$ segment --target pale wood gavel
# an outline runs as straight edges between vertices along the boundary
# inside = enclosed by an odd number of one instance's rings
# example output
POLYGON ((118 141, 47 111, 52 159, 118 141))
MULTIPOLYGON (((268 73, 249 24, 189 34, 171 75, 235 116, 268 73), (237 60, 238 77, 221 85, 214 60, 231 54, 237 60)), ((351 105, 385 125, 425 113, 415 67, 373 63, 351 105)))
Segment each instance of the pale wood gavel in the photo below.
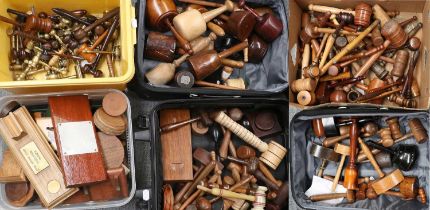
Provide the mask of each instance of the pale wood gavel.
POLYGON ((214 188, 210 189, 200 185, 197 186, 198 189, 216 196, 219 196, 225 198, 232 198, 245 200, 253 202, 253 209, 258 210, 264 210, 264 209, 266 202, 266 194, 267 188, 263 186, 258 186, 255 195, 250 195, 238 193, 236 193, 232 191, 216 188, 214 188))

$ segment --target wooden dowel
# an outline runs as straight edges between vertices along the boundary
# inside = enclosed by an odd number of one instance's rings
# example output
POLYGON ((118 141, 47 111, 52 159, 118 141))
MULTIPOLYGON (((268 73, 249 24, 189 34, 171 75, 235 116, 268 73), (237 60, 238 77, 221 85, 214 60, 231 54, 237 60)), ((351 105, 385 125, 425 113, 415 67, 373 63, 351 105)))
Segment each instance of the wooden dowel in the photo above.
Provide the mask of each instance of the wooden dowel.
MULTIPOLYGON (((314 28, 315 32, 322 33, 327 33, 332 34, 336 32, 336 29, 328 28, 322 28, 316 27, 314 28)), ((352 32, 344 30, 340 30, 339 33, 343 35, 352 35, 356 36, 360 35, 360 32, 352 32)), ((371 36, 371 34, 367 34, 366 36, 371 36)))
POLYGON ((342 198, 346 197, 347 193, 331 193, 327 194, 323 194, 315 195, 310 196, 310 200, 314 202, 326 200, 336 199, 338 198, 342 198))
POLYGON ((204 81, 195 81, 195 85, 206 87, 211 87, 220 89, 231 90, 244 90, 239 88, 229 86, 221 85, 217 84, 204 81))

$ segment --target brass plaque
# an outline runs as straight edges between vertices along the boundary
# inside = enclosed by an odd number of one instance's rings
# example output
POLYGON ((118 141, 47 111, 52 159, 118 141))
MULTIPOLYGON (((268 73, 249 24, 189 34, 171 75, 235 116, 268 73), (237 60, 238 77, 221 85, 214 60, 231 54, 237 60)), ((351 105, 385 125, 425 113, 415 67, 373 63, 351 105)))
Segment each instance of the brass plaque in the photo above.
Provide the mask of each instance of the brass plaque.
POLYGON ((36 144, 32 141, 21 148, 20 151, 23 156, 35 174, 37 174, 49 166, 49 164, 46 160, 43 155, 38 148, 36 144))

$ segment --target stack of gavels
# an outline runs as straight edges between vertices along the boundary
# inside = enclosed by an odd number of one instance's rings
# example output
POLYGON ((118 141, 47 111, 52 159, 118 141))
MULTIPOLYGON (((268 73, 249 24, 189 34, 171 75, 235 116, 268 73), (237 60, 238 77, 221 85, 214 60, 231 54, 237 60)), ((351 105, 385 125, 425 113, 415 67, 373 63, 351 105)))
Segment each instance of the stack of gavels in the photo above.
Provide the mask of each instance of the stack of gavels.
POLYGON ((353 10, 345 10, 326 6, 308 5, 309 12, 302 14, 302 30, 300 34, 302 58, 299 78, 291 83, 291 92, 296 94, 298 103, 304 106, 327 103, 358 103, 395 104, 399 106, 413 108, 417 106, 416 98, 420 95, 420 89, 414 76, 421 42, 415 35, 422 27, 422 23, 417 21, 417 17, 407 18, 400 17, 395 20, 391 18, 399 13, 387 12, 377 4, 371 5, 364 3, 358 3, 353 10))
MULTIPOLYGON (((328 176, 321 173, 317 175, 333 181, 331 188, 332 193, 324 194, 311 195, 310 198, 313 202, 342 198, 346 198, 348 203, 352 203, 357 200, 374 199, 381 195, 395 196, 405 200, 412 200, 416 199, 422 203, 426 204, 426 197, 424 188, 420 188, 420 185, 418 177, 404 175, 402 171, 408 171, 413 170, 419 156, 418 147, 414 144, 405 144, 401 142, 413 137, 418 145, 428 141, 428 135, 419 118, 393 117, 388 118, 330 118, 318 119, 312 120, 314 135, 320 139, 323 146, 318 146, 343 156, 334 177, 328 176), (359 177, 369 167, 373 168, 376 175, 372 181, 369 177, 359 177), (409 133, 406 134, 402 133, 402 127, 400 123, 405 124, 407 122, 409 133), (342 184, 346 191, 345 193, 334 193, 339 188, 338 184, 342 184), (394 166, 395 169, 386 174, 380 168, 390 168, 394 166), (348 158, 347 166, 344 169, 343 165, 346 158, 348 158), (379 136, 378 141, 364 139, 369 138, 374 139, 379 136), (347 141, 342 143, 343 139, 347 141)), ((314 139, 317 141, 312 143, 312 147, 317 144, 318 139, 314 139)), ((309 157, 316 156, 313 154, 309 154, 309 157)))
POLYGON ((144 53, 145 58, 162 62, 153 68, 146 70, 145 77, 151 85, 169 85, 184 88, 189 88, 196 86, 234 90, 242 90, 247 88, 245 78, 231 76, 235 68, 243 68, 246 62, 261 63, 268 50, 270 43, 280 36, 283 30, 283 23, 272 11, 261 14, 246 5, 244 0, 236 4, 231 1, 227 0, 222 4, 213 2, 192 0, 179 0, 179 2, 190 3, 179 10, 173 0, 149 0, 146 5, 146 12, 150 30, 151 29, 159 32, 151 31, 146 35, 146 41, 144 53), (168 30, 172 31, 173 36, 160 33, 168 30), (217 70, 222 67, 222 72, 217 70), (205 7, 212 7, 211 10, 205 7))
POLYGON ((10 38, 9 69, 14 72, 14 79, 20 81, 24 80, 43 79, 65 79, 91 77, 116 77, 115 62, 121 59, 119 46, 117 43, 119 36, 119 7, 106 12, 100 19, 86 12, 86 10, 80 10, 70 11, 59 8, 52 8, 52 15, 45 12, 36 13, 34 9, 30 12, 22 12, 11 9, 6 11, 17 18, 11 19, 6 17, 0 16, 0 21, 8 23, 13 26, 5 31, 10 38), (102 57, 106 58, 108 72, 102 72, 99 68, 102 64, 102 57), (74 68, 74 71, 68 70, 74 68))

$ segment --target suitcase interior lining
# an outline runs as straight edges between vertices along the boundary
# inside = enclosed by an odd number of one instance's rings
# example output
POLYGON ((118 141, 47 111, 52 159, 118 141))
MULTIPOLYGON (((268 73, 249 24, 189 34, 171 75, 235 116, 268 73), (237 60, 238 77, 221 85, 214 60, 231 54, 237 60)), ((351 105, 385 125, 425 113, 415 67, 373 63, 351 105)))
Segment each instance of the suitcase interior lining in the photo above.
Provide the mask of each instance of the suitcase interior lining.
MULTIPOLYGON (((287 64, 288 49, 285 47, 288 46, 288 36, 287 15, 287 11, 282 1, 274 0, 262 1, 264 0, 248 0, 247 3, 251 6, 267 6, 271 7, 279 18, 283 21, 284 27, 282 35, 269 45, 269 49, 262 63, 257 64, 247 63, 243 69, 235 69, 231 77, 234 78, 242 77, 249 84, 248 89, 251 90, 275 92, 280 92, 288 87, 288 62, 287 64)), ((139 67, 139 73, 135 76, 140 77, 138 81, 147 83, 148 82, 144 76, 145 72, 157 66, 160 62, 158 61, 138 57, 144 61, 142 62, 138 61, 139 67)), ((221 70, 219 69, 206 80, 213 82, 221 75, 221 70)), ((172 85, 155 85, 149 84, 154 87, 165 88, 176 88, 172 85)), ((185 61, 177 70, 178 71, 182 69, 189 69, 185 61)), ((147 34, 139 34, 139 36, 146 36, 142 39, 138 41, 145 40, 147 34)), ((151 30, 145 25, 144 31, 147 32, 151 30)), ((176 2, 178 6, 183 4, 176 2)), ((217 1, 222 3, 224 1, 217 1)), ((207 36, 208 32, 204 35, 207 36)))
MULTIPOLYGON (((152 201, 155 209, 162 209, 163 205, 163 194, 161 189, 163 184, 163 175, 161 155, 161 147, 158 129, 159 129, 158 122, 159 110, 170 108, 187 108, 191 109, 200 108, 208 109, 213 108, 223 108, 236 107, 241 108, 244 112, 262 109, 269 109, 277 113, 278 119, 283 129, 283 133, 271 138, 265 138, 264 141, 269 142, 266 140, 274 140, 287 148, 287 133, 288 111, 277 104, 272 104, 269 102, 255 103, 255 101, 250 103, 243 101, 236 100, 236 102, 232 103, 225 102, 221 104, 213 101, 209 103, 204 102, 194 103, 173 103, 161 105, 154 113, 155 114, 156 136, 153 140, 152 154, 154 155, 153 174, 153 194, 152 201)), ((215 149, 215 143, 208 134, 204 135, 200 135, 192 133, 192 144, 193 152, 198 146, 210 151, 215 149)), ((288 180, 288 172, 285 158, 278 167, 276 171, 271 170, 276 179, 283 181, 288 180)), ((236 148, 245 143, 233 134, 232 139, 236 148)), ((221 209, 222 205, 222 199, 213 205, 213 209, 221 209)), ((231 173, 225 169, 223 171, 223 175, 231 173)), ((178 191, 178 188, 172 185, 175 193, 178 191)), ((191 112, 191 116, 194 116, 196 113, 191 112)), ((264 185, 264 183, 258 182, 259 185, 264 185)), ((224 163, 224 167, 226 167, 228 162, 224 163)), ((257 150, 257 158, 260 154, 257 150)), ((218 149, 214 150, 218 153, 218 149)))
MULTIPOLYGON (((330 205, 319 202, 311 202, 304 193, 311 185, 313 176, 317 171, 321 163, 321 160, 313 157, 309 154, 311 141, 321 145, 321 139, 314 136, 311 126, 310 118, 301 116, 291 124, 291 171, 291 182, 292 196, 298 204, 305 207, 317 209, 323 207, 336 207, 340 209, 347 208, 385 209, 429 209, 429 204, 423 205, 418 200, 404 201, 397 197, 385 195, 378 196, 378 198, 373 200, 367 199, 356 202, 352 204, 347 204, 345 198, 341 204, 335 205, 330 205)), ((424 187, 425 191, 429 193, 429 166, 429 150, 430 144, 428 140, 427 142, 418 145, 419 149, 419 157, 413 169, 407 172, 402 171, 405 176, 414 176, 418 177, 420 187, 424 187)), ((400 116, 399 121, 402 133, 405 134, 409 132, 408 119, 413 118, 419 118, 425 127, 428 128, 429 119, 427 114, 394 114, 378 115, 383 117, 394 116, 400 116)), ((359 177, 368 176, 373 176, 376 180, 378 176, 370 163, 367 163, 358 165, 359 173, 359 177)), ((329 163, 324 171, 324 175, 335 175, 338 163, 329 162, 329 163)), ((411 138, 398 144, 417 144, 414 138, 411 138)), ((383 168, 384 173, 388 173, 397 168, 394 166, 389 168, 383 168)), ((364 140, 378 140, 380 136, 376 135, 372 137, 363 139, 364 140)), ((383 127, 387 127, 386 123, 380 118, 377 125, 383 125, 383 127)), ((343 169, 347 166, 348 158, 347 156, 343 169)), ((342 143, 349 144, 349 138, 342 143)), ((312 119, 320 117, 314 116, 312 119)), ((364 113, 362 116, 366 116, 364 113)))

